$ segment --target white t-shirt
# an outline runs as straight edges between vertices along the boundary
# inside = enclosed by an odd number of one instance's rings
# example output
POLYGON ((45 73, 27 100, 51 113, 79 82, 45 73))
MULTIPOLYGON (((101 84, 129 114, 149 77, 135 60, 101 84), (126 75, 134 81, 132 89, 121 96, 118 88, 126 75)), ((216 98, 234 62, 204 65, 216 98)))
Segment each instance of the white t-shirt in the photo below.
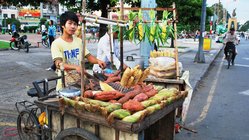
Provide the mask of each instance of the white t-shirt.
MULTIPOLYGON (((54 41, 53 42, 51 46, 51 50, 52 58, 54 61, 59 58, 63 60, 63 63, 71 64, 80 65, 82 50, 82 41, 80 38, 73 36, 73 40, 72 42, 68 42, 64 41, 61 37, 58 38, 54 41)), ((58 90, 62 88, 62 84, 61 80, 58 80, 56 90, 58 90)), ((85 52, 85 56, 89 55, 90 54, 88 50, 86 48, 85 52)), ((62 75, 61 74, 60 70, 59 72, 58 70, 58 76, 62 75)))
MULTIPOLYGON (((108 33, 106 33, 99 41, 98 45, 97 54, 97 58, 100 60, 104 61, 106 63, 111 62, 111 58, 110 45, 110 39, 108 33)), ((115 65, 116 69, 119 69, 120 67, 119 53, 118 43, 116 42, 114 42, 114 46, 113 51, 114 52, 113 57, 113 64, 115 65)), ((94 64, 93 69, 94 72, 100 72, 103 70, 98 66, 100 65, 94 64)))
POLYGON ((20 27, 22 31, 23 29, 24 31, 24 25, 22 23, 20 27))
POLYGON ((41 26, 41 28, 42 32, 46 31, 46 27, 43 23, 41 26))

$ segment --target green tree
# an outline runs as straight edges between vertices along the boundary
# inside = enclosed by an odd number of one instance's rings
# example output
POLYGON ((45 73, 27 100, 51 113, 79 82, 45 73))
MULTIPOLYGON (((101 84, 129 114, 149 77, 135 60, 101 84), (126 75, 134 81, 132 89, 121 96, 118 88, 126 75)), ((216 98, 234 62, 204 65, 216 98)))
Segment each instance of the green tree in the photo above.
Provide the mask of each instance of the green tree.
POLYGON ((46 24, 47 20, 47 18, 41 18, 40 21, 39 25, 40 23, 40 25, 45 24, 46 24))
MULTIPOLYGON (((176 4, 177 14, 178 24, 177 22, 178 29, 179 31, 183 30, 190 31, 195 31, 195 30, 200 28, 201 12, 202 4, 202 0, 169 0, 165 1, 161 0, 157 0, 158 7, 171 7, 172 3, 175 2, 176 4)), ((212 11, 210 7, 207 7, 206 16, 206 26, 210 25, 209 24, 208 16, 209 18, 212 14, 212 11)))
POLYGON ((239 30, 240 31, 245 31, 243 32, 249 31, 249 21, 248 21, 242 25, 239 30))
MULTIPOLYGON (((15 24, 16 26, 17 32, 19 30, 21 22, 20 24, 20 21, 14 18, 8 18, 7 20, 6 18, 6 25, 11 24, 9 25, 15 24)), ((2 24, 3 26, 5 23, 3 22, 5 22, 3 19, 2 24)))
MULTIPOLYGON (((195 30, 200 28, 201 7, 202 1, 203 0, 156 0, 158 7, 172 7, 172 3, 175 2, 176 4, 177 12, 178 26, 179 30, 196 31, 195 30)), ((77 11, 81 11, 82 7, 82 0, 38 0, 34 1, 20 0, 9 0, 8 3, 9 4, 17 5, 17 3, 20 5, 25 5, 30 4, 36 6, 37 6, 42 2, 48 2, 52 4, 54 4, 58 2, 62 4, 67 6, 70 9, 76 12, 77 11)), ((107 10, 108 4, 110 8, 111 7, 115 6, 116 4, 119 0, 87 0, 87 11, 101 10, 102 12, 102 17, 107 17, 107 10)), ((124 2, 129 4, 134 7, 139 7, 141 2, 141 0, 124 0, 124 2)), ((106 29, 106 25, 100 25, 100 37, 103 33, 102 32, 106 29)), ((207 18, 212 15, 213 12, 212 12, 211 8, 207 7, 207 18)), ((160 20, 161 14, 161 12, 158 12, 158 16, 160 20)), ((209 24, 209 20, 205 20, 207 21, 207 27, 209 24)), ((7 3, 6 1, 5 4, 7 3)))

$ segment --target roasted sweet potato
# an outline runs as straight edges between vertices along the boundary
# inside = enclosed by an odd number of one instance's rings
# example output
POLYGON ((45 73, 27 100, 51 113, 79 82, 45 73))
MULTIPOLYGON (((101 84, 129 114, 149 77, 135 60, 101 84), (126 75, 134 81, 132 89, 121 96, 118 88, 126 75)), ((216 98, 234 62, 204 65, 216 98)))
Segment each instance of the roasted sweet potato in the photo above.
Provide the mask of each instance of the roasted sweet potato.
POLYGON ((120 76, 111 76, 113 77, 108 77, 106 81, 103 82, 109 83, 113 82, 120 81, 121 77, 120 79, 120 76))
POLYGON ((155 87, 151 84, 149 84, 147 85, 143 84, 142 87, 143 92, 147 92, 154 88, 155 87))
POLYGON ((148 97, 145 93, 141 93, 137 95, 132 99, 135 101, 136 101, 140 102, 148 99, 148 97))
POLYGON ((100 92, 94 95, 94 99, 100 100, 103 101, 107 101, 117 99, 124 96, 124 94, 123 94, 118 91, 102 91, 104 92, 100 92))
POLYGON ((130 100, 126 102, 125 102, 122 107, 124 109, 128 110, 132 112, 136 112, 144 109, 143 105, 139 102, 138 101, 130 100))
POLYGON ((125 94, 125 96, 119 99, 118 102, 122 104, 129 100, 130 99, 134 98, 134 97, 140 93, 141 93, 142 90, 140 86, 138 85, 137 85, 133 88, 135 89, 125 94))
POLYGON ((149 90, 151 91, 145 92, 145 93, 149 98, 157 94, 159 92, 157 90, 153 88, 154 89, 149 90))
POLYGON ((85 90, 83 97, 88 98, 93 98, 94 95, 93 94, 92 90, 87 90, 86 92, 85 90))

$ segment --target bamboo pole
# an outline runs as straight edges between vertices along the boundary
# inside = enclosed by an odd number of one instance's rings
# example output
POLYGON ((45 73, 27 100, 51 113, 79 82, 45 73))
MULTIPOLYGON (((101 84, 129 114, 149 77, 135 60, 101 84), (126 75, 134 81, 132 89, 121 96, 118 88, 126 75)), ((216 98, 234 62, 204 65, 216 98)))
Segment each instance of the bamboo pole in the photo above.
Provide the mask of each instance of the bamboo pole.
POLYGON ((82 97, 84 93, 85 88, 84 90, 85 82, 85 78, 84 74, 85 68, 85 60, 84 62, 85 58, 86 42, 86 31, 85 33, 86 29, 85 31, 86 27, 86 22, 87 21, 83 20, 82 31, 82 42, 83 46, 82 50, 81 65, 82 69, 81 67, 81 93, 82 97))
MULTIPOLYGON (((179 67, 178 60, 179 62, 178 58, 178 54, 177 39, 177 27, 175 22, 174 23, 173 21, 174 27, 174 41, 175 53, 175 57, 176 63, 175 61, 176 73, 176 77, 178 81, 180 77, 178 76, 180 76, 179 73, 179 67)), ((173 17, 174 21, 176 20, 176 9, 175 2, 173 2, 173 17)))
MULTIPOLYGON (((111 66, 113 66, 113 62, 114 48, 113 39, 114 41, 113 36, 113 28, 111 24, 109 27, 109 31, 110 35, 109 35, 110 49, 110 53, 111 59, 110 57, 111 61, 111 66)), ((109 15, 109 19, 113 20, 112 19, 112 12, 108 12, 110 13, 107 15, 109 15)))
MULTIPOLYGON (((123 28, 122 27, 118 27, 120 28, 120 58, 121 68, 121 72, 125 71, 123 69, 123 28)), ((125 19, 124 18, 123 0, 120 0, 121 14, 121 20, 125 19)))
MULTIPOLYGON (((83 45, 82 49, 81 64, 81 94, 82 98, 85 90, 85 88, 84 90, 85 84, 85 78, 84 74, 85 68, 85 57, 86 41, 86 31, 85 33, 86 29, 85 31, 86 27, 86 22, 83 16, 82 33, 82 45, 83 45)), ((82 0, 82 13, 84 14, 86 10, 86 0, 82 0)))
POLYGON ((116 23, 122 24, 126 24, 126 21, 120 20, 115 20, 102 17, 94 16, 86 14, 82 14, 82 16, 86 17, 86 19, 91 18, 91 19, 95 19, 97 21, 99 20, 102 21, 100 20, 104 21, 102 20, 116 23))
MULTIPOLYGON (((173 11, 173 8, 145 8, 133 7, 129 8, 131 7, 126 7, 122 9, 125 10, 132 10, 136 11, 143 10, 149 10, 162 11, 166 10, 167 11, 173 11)), ((115 10, 120 9, 120 7, 113 7, 110 9, 115 10)))
POLYGON ((85 17, 86 22, 87 21, 90 21, 96 23, 102 24, 113 25, 125 27, 126 25, 126 23, 119 23, 118 21, 112 22, 114 21, 109 21, 104 19, 100 19, 89 17, 85 17))

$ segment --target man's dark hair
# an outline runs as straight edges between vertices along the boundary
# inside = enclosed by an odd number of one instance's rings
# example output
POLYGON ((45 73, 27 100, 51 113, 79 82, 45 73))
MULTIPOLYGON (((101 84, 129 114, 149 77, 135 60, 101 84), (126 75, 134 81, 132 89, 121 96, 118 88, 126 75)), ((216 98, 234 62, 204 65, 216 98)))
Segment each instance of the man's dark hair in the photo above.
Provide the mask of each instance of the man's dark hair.
POLYGON ((78 26, 78 24, 79 20, 77 16, 74 12, 68 11, 64 13, 60 16, 60 25, 63 33, 63 29, 62 26, 65 26, 66 22, 69 20, 76 22, 78 26))
POLYGON ((53 20, 50 20, 51 24, 52 26, 53 24, 53 20))

